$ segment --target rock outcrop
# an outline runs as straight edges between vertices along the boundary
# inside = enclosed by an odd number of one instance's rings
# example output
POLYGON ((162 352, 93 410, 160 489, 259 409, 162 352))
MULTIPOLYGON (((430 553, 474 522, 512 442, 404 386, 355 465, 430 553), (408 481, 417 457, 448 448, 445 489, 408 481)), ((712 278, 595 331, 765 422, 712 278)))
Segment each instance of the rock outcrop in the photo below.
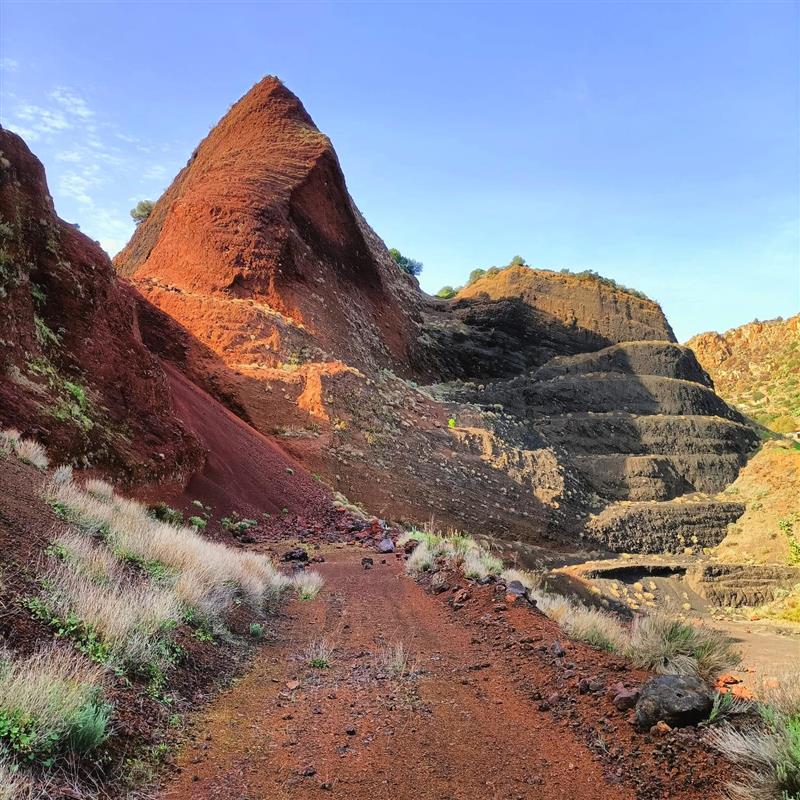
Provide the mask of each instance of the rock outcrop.
POLYGON ((0 425, 16 427, 47 445, 52 457, 86 466, 110 468, 128 481, 157 480, 183 482, 202 461, 202 449, 173 413, 166 378, 158 361, 140 341, 130 289, 118 281, 107 254, 95 242, 57 217, 46 183, 43 167, 18 135, 0 128, 0 307, 0 338, 3 344, 0 372, 0 425))
POLYGON ((237 102, 204 140, 115 261, 118 271, 133 278, 141 293, 181 322, 199 339, 223 355, 226 363, 249 370, 272 368, 284 363, 288 352, 297 360, 339 358, 358 368, 405 367, 416 335, 413 319, 420 299, 414 280, 397 269, 389 255, 352 203, 331 141, 317 129, 301 102, 275 78, 265 78, 237 102))
POLYGON ((488 272, 448 302, 426 297, 398 267, 352 203, 331 142, 317 130, 301 103, 278 80, 268 77, 241 99, 201 144, 114 264, 144 296, 139 318, 144 342, 261 432, 279 436, 285 449, 343 494, 379 514, 403 520, 426 520, 503 538, 607 548, 674 550, 717 543, 742 507, 697 495, 720 490, 733 479, 756 438, 744 419, 714 393, 710 379, 689 349, 677 345, 659 304, 597 276, 567 274, 516 266, 488 272))

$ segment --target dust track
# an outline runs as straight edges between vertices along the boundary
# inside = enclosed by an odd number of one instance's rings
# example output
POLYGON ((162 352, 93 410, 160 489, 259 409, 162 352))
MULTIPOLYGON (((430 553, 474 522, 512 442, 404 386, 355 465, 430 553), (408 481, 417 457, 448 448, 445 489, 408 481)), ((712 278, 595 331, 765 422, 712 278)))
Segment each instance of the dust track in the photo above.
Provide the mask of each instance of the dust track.
POLYGON ((278 645, 266 645, 249 675, 218 699, 178 761, 179 772, 163 791, 162 800, 256 800, 315 797, 384 799, 513 798, 614 800, 634 797, 630 790, 606 783, 601 765, 572 730, 537 710, 530 696, 511 683, 499 665, 491 664, 492 650, 455 619, 444 605, 404 576, 395 559, 365 571, 359 562, 364 551, 335 551, 321 569, 327 580, 326 590, 315 603, 295 603, 278 645), (396 640, 404 643, 420 676, 396 678, 380 665, 380 652, 396 640), (302 654, 310 642, 324 636, 335 648, 329 669, 311 670, 302 654))

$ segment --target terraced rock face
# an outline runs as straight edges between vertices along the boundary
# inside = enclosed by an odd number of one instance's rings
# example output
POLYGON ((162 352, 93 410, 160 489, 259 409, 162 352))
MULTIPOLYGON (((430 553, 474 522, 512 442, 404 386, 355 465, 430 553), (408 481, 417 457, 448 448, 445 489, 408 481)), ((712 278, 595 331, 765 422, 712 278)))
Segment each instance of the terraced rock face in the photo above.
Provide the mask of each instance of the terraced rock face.
POLYGON ((691 351, 678 345, 658 303, 599 278, 517 267, 494 271, 466 287, 451 303, 427 298, 395 264, 352 203, 330 141, 318 131, 298 100, 275 79, 265 79, 239 101, 202 143, 115 263, 145 297, 138 317, 145 343, 261 432, 276 435, 289 452, 343 494, 381 516, 438 524, 525 542, 627 549, 676 549, 719 541, 738 506, 675 500, 722 488, 734 477, 754 439, 743 418, 720 399, 691 351))
POLYGON ((713 393, 709 380, 688 349, 669 342, 620 343, 593 353, 555 357, 537 370, 483 386, 467 385, 451 388, 452 396, 463 402, 501 407, 537 436, 541 447, 552 449, 566 473, 572 477, 579 503, 590 512, 580 534, 593 545, 619 551, 654 553, 715 546, 724 538, 727 525, 736 520, 745 509, 739 502, 719 502, 697 494, 718 492, 735 479, 757 437, 744 418, 713 393))
POLYGON ((675 336, 659 305, 644 297, 605 283, 600 279, 519 266, 514 266, 485 275, 459 291, 458 299, 487 300, 520 299, 553 327, 563 326, 571 332, 571 339, 579 345, 581 351, 596 350, 614 343, 644 340, 664 340, 674 342, 675 336))
POLYGON ((3 352, 0 364, 0 426, 17 428, 46 445, 53 459, 115 470, 118 477, 131 481, 150 479, 182 483, 203 461, 201 446, 174 415, 164 373, 157 359, 145 348, 139 338, 130 290, 118 281, 106 253, 78 230, 57 217, 47 186, 44 169, 19 136, 0 128, 0 337, 3 352))

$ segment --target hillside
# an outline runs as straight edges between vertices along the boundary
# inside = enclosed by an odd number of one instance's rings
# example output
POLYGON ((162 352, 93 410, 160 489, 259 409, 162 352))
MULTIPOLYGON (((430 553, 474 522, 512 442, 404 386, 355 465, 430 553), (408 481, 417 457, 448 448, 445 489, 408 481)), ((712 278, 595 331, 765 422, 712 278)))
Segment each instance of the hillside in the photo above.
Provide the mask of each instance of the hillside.
POLYGON ((55 457, 85 466, 112 470, 120 477, 131 482, 154 480, 182 483, 201 465, 203 456, 200 445, 177 418, 170 403, 166 376, 157 359, 142 344, 137 326, 134 300, 128 287, 118 282, 108 257, 96 242, 56 216, 42 165, 18 135, 0 128, 0 304, 0 340, 3 344, 0 372, 0 425, 15 426, 44 443, 55 457))
POLYGON ((687 512, 673 501, 698 491, 718 491, 733 479, 755 439, 741 417, 716 397, 691 353, 677 344, 658 304, 593 275, 572 275, 514 267, 482 276, 449 303, 427 297, 395 263, 352 203, 331 142, 320 133, 298 99, 274 78, 265 78, 238 101, 201 144, 114 264, 143 296, 139 317, 143 339, 151 349, 262 433, 279 437, 284 448, 337 491, 385 518, 422 521, 434 514, 441 524, 539 544, 557 542, 561 547, 684 548, 686 540, 714 544, 743 508, 735 503, 700 502, 696 533, 687 532, 687 512))
POLYGON ((787 433, 800 430, 800 313, 785 320, 779 319, 763 322, 755 321, 730 330, 722 334, 713 332, 699 334, 688 341, 687 345, 695 352, 700 363, 713 379, 716 391, 727 401, 766 427, 778 433, 787 433))

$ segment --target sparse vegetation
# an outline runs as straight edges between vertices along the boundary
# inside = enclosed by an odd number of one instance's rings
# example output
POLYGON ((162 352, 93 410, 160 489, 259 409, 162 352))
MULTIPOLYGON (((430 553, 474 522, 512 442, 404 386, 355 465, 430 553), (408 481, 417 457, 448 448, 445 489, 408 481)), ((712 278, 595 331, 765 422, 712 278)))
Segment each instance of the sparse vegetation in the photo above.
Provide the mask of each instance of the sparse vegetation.
POLYGON ((313 641, 308 645, 305 654, 305 659, 308 665, 315 669, 324 669, 329 668, 331 661, 333 652, 333 648, 324 637, 313 641))
POLYGON ((437 560, 441 560, 451 568, 461 568, 468 577, 477 580, 485 580, 489 575, 499 576, 503 569, 502 561, 494 556, 484 547, 471 538, 455 531, 442 535, 429 531, 415 529, 402 536, 398 543, 402 545, 411 539, 420 542, 406 561, 406 570, 413 574, 433 570, 437 560))
POLYGON ((442 535, 426 531, 412 530, 399 539, 399 545, 413 539, 419 542, 406 561, 406 570, 414 576, 443 569, 459 569, 467 578, 480 582, 493 579, 502 579, 508 584, 515 579, 523 585, 539 610, 559 624, 570 637, 606 651, 626 655, 638 665, 661 672, 673 672, 698 675, 709 680, 739 662, 740 657, 729 637, 711 628, 694 626, 660 614, 637 618, 630 632, 617 616, 601 609, 588 607, 559 594, 546 592, 541 575, 516 569, 504 569, 503 562, 470 537, 454 532, 442 535))
POLYGON ((630 655, 636 665, 664 673, 697 674, 704 678, 709 679, 738 664, 741 658, 734 646, 733 640, 723 633, 709 627, 692 625, 660 613, 636 618, 631 632, 630 655))
POLYGON ((729 797, 735 800, 795 800, 800 797, 800 677, 796 672, 764 684, 758 694, 761 700, 757 705, 757 716, 736 724, 727 723, 711 731, 709 737, 710 743, 738 768, 736 778, 726 786, 729 797))
POLYGON ((21 461, 42 470, 46 469, 49 465, 49 460, 45 449, 38 443, 33 440, 22 438, 17 429, 9 429, 2 432, 0 440, 0 448, 5 452, 11 452, 21 461))
POLYGON ((154 202, 150 200, 140 200, 135 207, 131 209, 130 214, 136 225, 138 225, 145 221, 150 215, 154 207, 154 202))
POLYGON ((0 740, 8 751, 21 760, 49 762, 61 749, 84 754, 98 746, 107 737, 111 708, 102 698, 102 674, 100 669, 75 652, 64 648, 52 647, 37 652, 26 658, 17 659, 4 652, 0 657, 0 740))
POLYGON ((251 637, 256 639, 260 639, 263 637, 264 631, 263 625, 257 622, 252 622, 249 626, 248 631, 251 637))
POLYGON ((321 590, 324 584, 324 580, 318 572, 304 570, 295 574, 291 580, 297 592, 298 596, 302 600, 311 600, 315 599, 321 590))
POLYGON ((423 269, 423 264, 420 262, 402 255, 399 250, 395 248, 390 248, 389 253, 392 259, 403 271, 412 276, 416 276, 420 275, 423 269))
POLYGON ((414 671, 410 666, 410 658, 409 653, 405 645, 401 642, 395 642, 381 650, 379 661, 381 668, 395 677, 403 677, 408 675, 414 671))

